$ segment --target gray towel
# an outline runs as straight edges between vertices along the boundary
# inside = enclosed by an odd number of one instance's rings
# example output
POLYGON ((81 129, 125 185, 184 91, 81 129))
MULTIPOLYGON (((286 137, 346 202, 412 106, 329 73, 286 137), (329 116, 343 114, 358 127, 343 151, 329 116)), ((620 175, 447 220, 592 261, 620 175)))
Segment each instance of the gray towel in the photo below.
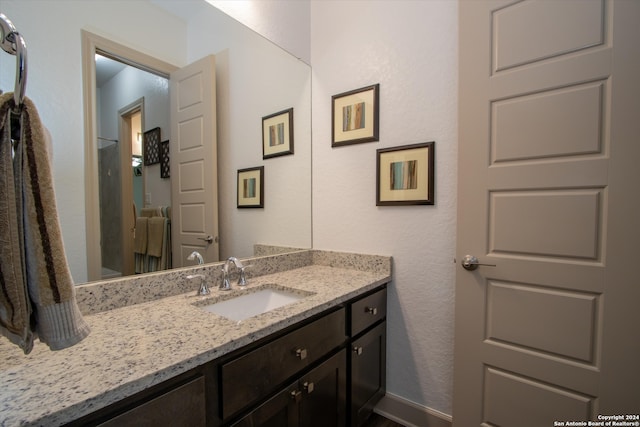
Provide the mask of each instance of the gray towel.
POLYGON ((91 333, 77 306, 74 286, 66 259, 57 212, 51 171, 43 128, 36 109, 31 101, 25 98, 19 114, 20 137, 12 159, 12 145, 11 130, 16 127, 12 122, 14 104, 12 92, 0 96, 0 241, 1 247, 0 272, 0 332, 22 348, 26 355, 31 351, 36 336, 53 350, 60 350, 76 344, 91 333))

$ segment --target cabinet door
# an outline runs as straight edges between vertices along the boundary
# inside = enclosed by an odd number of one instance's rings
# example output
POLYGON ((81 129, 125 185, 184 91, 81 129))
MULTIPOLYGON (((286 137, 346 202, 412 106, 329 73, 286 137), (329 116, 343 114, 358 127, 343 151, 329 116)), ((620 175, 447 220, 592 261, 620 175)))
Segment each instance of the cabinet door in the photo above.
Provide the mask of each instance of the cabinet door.
POLYGON ((295 383, 284 389, 232 425, 239 427, 252 427, 256 426, 267 427, 344 427, 346 423, 346 351, 344 349, 303 376, 295 383))
POLYGON ((240 427, 252 427, 256 426, 267 427, 294 427, 299 425, 299 412, 298 401, 302 398, 302 394, 298 388, 298 383, 294 383, 274 396, 232 425, 240 427))
POLYGON ((299 388, 303 395, 299 403, 300 411, 300 425, 306 427, 346 426, 346 351, 344 349, 302 377, 299 382, 299 388))
POLYGON ((275 391, 275 386, 283 383, 322 358, 345 342, 345 309, 339 309, 270 342, 244 355, 223 364, 221 368, 222 414, 225 421, 232 418, 242 410, 275 391))
POLYGON ((369 417, 375 405, 385 393, 386 387, 386 322, 383 322, 352 343, 351 362, 351 422, 353 426, 359 426, 369 417))
POLYGON ((205 402, 205 378, 201 376, 187 383, 168 391, 157 397, 131 409, 99 425, 103 427, 123 427, 127 426, 136 427, 147 426, 151 427, 166 426, 176 426, 193 427, 206 425, 205 402))

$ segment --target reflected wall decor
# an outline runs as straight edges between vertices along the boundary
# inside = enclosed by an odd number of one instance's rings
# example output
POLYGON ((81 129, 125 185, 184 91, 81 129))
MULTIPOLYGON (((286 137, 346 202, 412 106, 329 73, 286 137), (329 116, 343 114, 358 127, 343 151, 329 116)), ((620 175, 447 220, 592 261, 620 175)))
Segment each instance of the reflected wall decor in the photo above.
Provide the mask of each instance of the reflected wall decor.
POLYGON ((159 126, 150 130, 144 132, 143 137, 143 147, 144 165, 147 166, 155 164, 160 162, 160 148, 161 130, 159 126))
POLYGON ((170 142, 171 141, 167 140, 160 143, 160 162, 161 166, 160 169, 161 178, 165 179, 170 177, 170 142))
POLYGON ((377 193, 376 206, 403 205, 434 205, 434 142, 422 143, 382 149, 377 149, 377 193))
POLYGON ((293 122, 293 108, 285 110, 262 118, 263 148, 263 159, 286 155, 294 153, 293 122))
POLYGON ((332 96, 332 147, 353 144, 377 141, 379 140, 379 84, 369 86, 332 96))
POLYGON ((238 170, 237 179, 237 208, 264 208, 264 166, 259 167, 248 168, 238 170))

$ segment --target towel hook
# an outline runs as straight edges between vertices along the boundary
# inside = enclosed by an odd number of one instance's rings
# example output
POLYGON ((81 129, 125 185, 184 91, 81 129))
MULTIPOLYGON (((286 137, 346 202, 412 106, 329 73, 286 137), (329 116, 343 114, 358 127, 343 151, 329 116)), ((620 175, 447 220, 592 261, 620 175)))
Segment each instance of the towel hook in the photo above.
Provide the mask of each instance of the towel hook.
POLYGON ((27 72, 27 48, 23 37, 17 31, 13 24, 4 14, 0 13, 0 28, 2 32, 0 35, 0 47, 6 52, 16 56, 16 72, 14 92, 14 101, 17 109, 21 106, 26 92, 27 72))

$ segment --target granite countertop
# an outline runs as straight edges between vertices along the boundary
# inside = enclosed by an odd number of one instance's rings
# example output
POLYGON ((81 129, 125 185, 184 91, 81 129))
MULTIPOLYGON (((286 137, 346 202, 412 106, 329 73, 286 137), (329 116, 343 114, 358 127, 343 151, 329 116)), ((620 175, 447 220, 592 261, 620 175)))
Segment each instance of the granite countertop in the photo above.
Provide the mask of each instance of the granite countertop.
POLYGON ((221 356, 323 311, 389 281, 390 272, 363 271, 319 265, 311 265, 292 270, 251 278, 246 291, 234 287, 233 293, 247 292, 262 285, 273 284, 313 293, 299 301, 238 323, 205 311, 193 304, 203 299, 219 297, 230 293, 213 288, 210 296, 198 297, 192 292, 84 316, 92 330, 90 336, 76 346, 52 353, 46 345, 38 342, 30 355, 24 355, 21 350, 4 339, 0 340, 0 426, 33 425, 57 426, 78 418, 221 356))

